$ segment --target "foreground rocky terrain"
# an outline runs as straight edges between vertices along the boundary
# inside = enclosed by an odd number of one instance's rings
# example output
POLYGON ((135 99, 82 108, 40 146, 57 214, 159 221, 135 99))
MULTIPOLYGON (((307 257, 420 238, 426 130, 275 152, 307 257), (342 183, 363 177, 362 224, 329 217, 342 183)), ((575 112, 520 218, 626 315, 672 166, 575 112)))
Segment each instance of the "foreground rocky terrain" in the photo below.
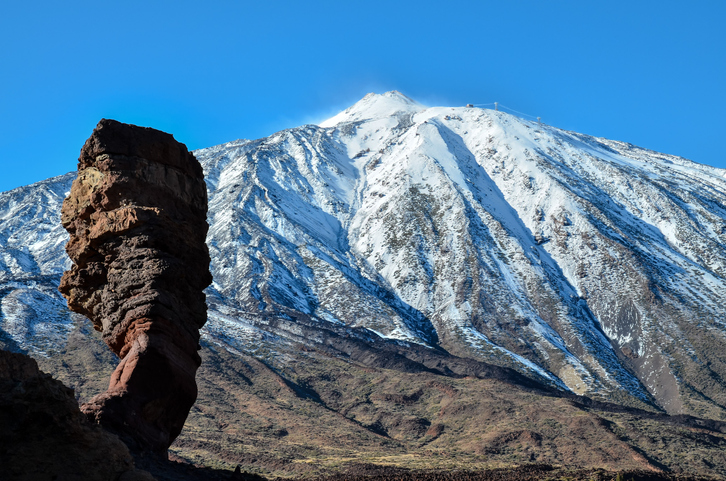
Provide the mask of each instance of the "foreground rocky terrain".
POLYGON ((563 469, 548 465, 535 464, 514 468, 501 468, 483 471, 467 471, 457 470, 446 472, 438 472, 415 470, 411 471, 398 468, 384 468, 368 465, 356 466, 345 474, 319 478, 319 481, 530 481, 547 479, 552 480, 591 481, 619 480, 624 479, 636 481, 651 481, 704 480, 700 477, 660 474, 647 471, 622 471, 615 473, 602 470, 582 469, 563 469))
MULTIPOLYGON (((356 362, 335 361, 338 377, 331 376, 330 353, 307 350, 301 372, 288 372, 284 378, 255 357, 230 355, 227 351, 205 346, 200 374, 200 396, 169 456, 175 462, 163 463, 154 457, 136 458, 134 469, 128 450, 117 438, 105 442, 120 452, 121 469, 147 470, 158 480, 206 479, 256 479, 254 473, 300 479, 354 480, 543 479, 722 479, 726 462, 726 427, 725 423, 645 412, 575 397, 568 399, 534 386, 522 386, 491 378, 445 376, 423 370, 413 372, 367 367, 356 362), (239 476, 233 474, 236 466, 242 468, 239 476)), ((96 335, 74 331, 66 351, 57 355, 66 381, 73 384, 81 371, 74 364, 96 368, 95 355, 108 351, 96 335)), ((45 438, 46 443, 63 445, 63 450, 47 448, 62 459, 92 457, 97 447, 102 451, 104 467, 111 470, 112 449, 97 441, 81 443, 81 457, 66 437, 56 435, 45 438)), ((22 451, 22 446, 14 446, 10 452, 3 450, 4 466, 49 465, 54 458, 15 463, 12 455, 22 451)), ((87 397, 106 386, 102 371, 95 378, 87 376, 83 391, 87 397)), ((33 418, 25 417, 25 430, 41 421, 50 432, 49 421, 32 410, 33 418)), ((67 407, 81 417, 68 389, 49 379, 64 393, 67 407)), ((99 469, 99 478, 81 476, 76 479, 116 479, 99 469)), ((52 407, 53 418, 65 419, 63 411, 52 407)), ((0 413, 7 415, 7 399, 0 404, 0 413)), ((73 428, 71 439, 77 439, 79 428, 73 428)), ((87 426, 97 437, 106 434, 87 426)), ((115 366, 110 362, 105 368, 109 374, 115 366)), ((28 439, 34 450, 37 440, 28 439)), ((83 465, 95 470, 91 461, 83 465)), ((9 479, 37 479, 19 476, 9 479)))
POLYGON ((99 427, 88 423, 80 411, 72 390, 40 371, 35 360, 23 355, 0 350, 0 445, 0 475, 1 479, 23 480, 60 479, 73 480, 111 480, 125 474, 131 479, 143 480, 145 474, 135 469, 132 456, 125 444, 99 427))
MULTIPOLYGON (((337 473, 364 462, 409 469, 478 470, 528 464, 725 476, 723 421, 726 417, 723 310, 726 221, 726 184, 723 171, 621 143, 563 131, 496 112, 471 108, 425 108, 396 92, 371 96, 319 126, 303 126, 254 141, 239 141, 194 152, 204 167, 210 204, 208 237, 214 282, 206 292, 210 318, 202 330, 199 398, 171 451, 175 457, 228 472, 237 467, 268 476, 316 476, 337 473)), ((63 270, 68 269, 59 209, 73 179, 68 175, 0 194, 0 339, 3 348, 33 355, 44 369, 74 388, 81 403, 104 391, 117 360, 107 352, 87 320, 68 311, 56 290, 63 270)))
MULTIPOLYGON (((343 472, 363 463, 404 468, 442 471, 459 470, 478 471, 533 463, 614 471, 632 470, 664 475, 696 475, 722 477, 726 472, 726 426, 723 422, 671 416, 592 401, 578 396, 562 397, 562 393, 515 376, 508 382, 493 367, 462 360, 459 365, 449 360, 449 373, 442 373, 444 364, 422 356, 420 362, 431 364, 431 368, 392 352, 385 356, 363 343, 331 335, 323 349, 299 345, 288 353, 288 367, 284 371, 273 368, 267 355, 235 354, 203 340, 202 363, 198 374, 199 396, 179 437, 170 449, 171 457, 229 474, 238 464, 244 472, 306 479, 343 472)), ((53 368, 61 380, 77 387, 81 403, 104 389, 116 362, 101 362, 106 349, 87 321, 79 321, 64 350, 39 363, 53 368)))

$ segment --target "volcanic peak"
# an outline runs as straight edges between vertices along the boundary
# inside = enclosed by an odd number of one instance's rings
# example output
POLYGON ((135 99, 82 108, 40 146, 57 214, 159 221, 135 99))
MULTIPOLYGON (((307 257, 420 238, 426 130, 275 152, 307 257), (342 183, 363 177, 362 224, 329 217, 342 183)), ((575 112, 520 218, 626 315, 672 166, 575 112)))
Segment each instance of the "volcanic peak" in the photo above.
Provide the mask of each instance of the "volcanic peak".
POLYGON ((415 113, 425 109, 426 107, 401 93, 401 92, 393 90, 382 94, 369 93, 359 101, 352 106, 332 117, 320 123, 319 127, 332 127, 341 123, 393 117, 398 115, 415 113))

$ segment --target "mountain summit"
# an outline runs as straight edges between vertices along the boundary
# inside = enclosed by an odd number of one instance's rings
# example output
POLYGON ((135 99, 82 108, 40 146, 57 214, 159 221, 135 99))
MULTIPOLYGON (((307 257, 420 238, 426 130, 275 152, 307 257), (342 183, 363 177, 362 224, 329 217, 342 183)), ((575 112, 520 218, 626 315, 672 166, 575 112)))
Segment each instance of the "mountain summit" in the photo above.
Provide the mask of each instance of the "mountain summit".
POLYGON ((289 130, 230 150, 201 150, 197 155, 216 172, 211 176, 230 179, 212 193, 213 215, 236 219, 232 224, 213 218, 209 241, 225 264, 214 273, 220 295, 252 309, 289 309, 327 321, 366 329, 382 337, 440 348, 454 354, 504 365, 576 393, 657 404, 671 412, 696 412, 721 395, 720 389, 682 385, 683 373, 695 370, 707 378, 717 375, 715 349, 720 342, 724 263, 724 171, 621 143, 582 135, 527 121, 505 113, 473 108, 425 107, 394 91, 380 95, 370 94, 350 108, 323 123, 289 130))
MULTIPOLYGON (((331 336, 395 350, 409 362, 419 362, 423 354, 469 360, 504 367, 559 390, 630 405, 719 419, 726 417, 726 357, 723 353, 726 280, 726 171, 618 142, 566 131, 496 111, 467 107, 426 107, 397 92, 370 95, 325 122, 282 131, 260 140, 234 142, 194 152, 205 170, 210 202, 208 243, 215 283, 208 289, 209 321, 202 332, 204 341, 234 352, 269 352, 270 364, 284 369, 288 347, 331 343, 331 336)), ((42 355, 64 342, 74 322, 60 307, 54 288, 66 264, 57 210, 70 182, 68 175, 0 194, 0 292, 2 296, 2 336, 10 345, 42 355)))
POLYGON ((370 93, 358 102, 349 108, 329 119, 319 124, 322 127, 331 127, 346 122, 361 121, 394 117, 400 114, 413 114, 426 108, 398 91, 391 91, 383 94, 370 93))

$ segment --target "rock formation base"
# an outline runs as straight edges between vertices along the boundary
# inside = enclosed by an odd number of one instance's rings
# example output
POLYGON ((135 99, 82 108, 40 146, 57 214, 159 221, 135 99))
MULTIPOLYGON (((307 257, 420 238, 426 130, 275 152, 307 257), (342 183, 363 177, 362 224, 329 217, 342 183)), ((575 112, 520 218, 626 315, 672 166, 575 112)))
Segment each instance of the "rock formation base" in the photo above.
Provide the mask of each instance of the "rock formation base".
POLYGON ((153 480, 150 474, 135 469, 132 457, 127 447, 116 437, 89 423, 79 410, 72 390, 39 370, 36 361, 26 355, 0 350, 0 480, 25 480, 56 479, 85 481, 118 479, 153 480))

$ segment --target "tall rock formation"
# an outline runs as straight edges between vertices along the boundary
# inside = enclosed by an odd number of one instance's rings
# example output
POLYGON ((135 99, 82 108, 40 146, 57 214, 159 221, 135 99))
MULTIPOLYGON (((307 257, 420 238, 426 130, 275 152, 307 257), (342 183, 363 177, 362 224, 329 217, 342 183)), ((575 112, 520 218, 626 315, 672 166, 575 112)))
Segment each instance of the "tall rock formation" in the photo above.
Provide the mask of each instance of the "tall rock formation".
POLYGON ((205 242, 207 230, 207 195, 200 164, 185 146, 164 132, 103 119, 83 146, 79 160, 78 176, 62 206, 61 222, 71 235, 66 250, 74 265, 61 278, 60 290, 71 309, 90 318, 106 343, 122 360, 111 377, 109 389, 82 406, 82 410, 92 419, 121 436, 134 448, 164 453, 180 432, 197 394, 195 375, 201 361, 199 355, 199 329, 206 323, 206 304, 203 289, 210 284, 209 255, 205 242))

